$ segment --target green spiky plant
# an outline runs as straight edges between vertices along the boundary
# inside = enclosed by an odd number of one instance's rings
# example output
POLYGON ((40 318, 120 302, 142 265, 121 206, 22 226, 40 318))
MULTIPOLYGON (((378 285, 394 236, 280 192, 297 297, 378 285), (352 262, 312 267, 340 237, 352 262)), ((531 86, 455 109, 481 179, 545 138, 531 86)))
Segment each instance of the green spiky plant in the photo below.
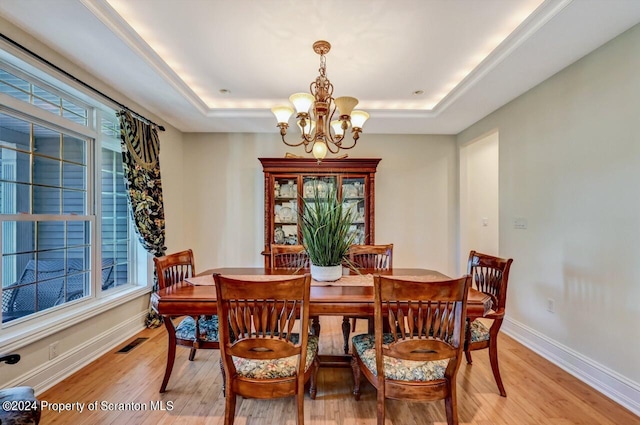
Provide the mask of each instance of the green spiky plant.
POLYGON ((347 257, 348 250, 355 238, 355 233, 349 231, 354 219, 352 210, 344 207, 338 197, 335 189, 329 190, 324 194, 319 193, 316 187, 312 198, 302 198, 303 207, 299 213, 302 238, 311 263, 316 266, 340 266, 347 257))

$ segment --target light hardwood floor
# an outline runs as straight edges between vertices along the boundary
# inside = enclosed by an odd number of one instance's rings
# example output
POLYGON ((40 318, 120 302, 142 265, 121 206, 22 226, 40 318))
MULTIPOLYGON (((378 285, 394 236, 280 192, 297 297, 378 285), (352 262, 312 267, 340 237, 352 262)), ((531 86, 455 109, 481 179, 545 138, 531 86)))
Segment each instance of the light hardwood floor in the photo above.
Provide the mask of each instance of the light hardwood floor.
MULTIPOLYGON (((117 354, 115 349, 39 396, 52 406, 43 411, 41 424, 129 424, 134 425, 177 424, 223 424, 224 409, 218 350, 199 350, 193 363, 188 361, 188 349, 178 347, 174 369, 165 394, 158 393, 166 361, 166 330, 162 327, 154 330, 145 330, 137 336, 150 338, 126 354, 117 354), (51 410, 55 403, 85 403, 84 411, 55 412, 51 410), (130 406, 116 403, 137 403, 147 409, 137 411, 130 406), (156 408, 161 401, 166 410, 152 410, 152 402, 156 408), (88 405, 95 402, 99 404, 96 410, 88 410, 88 405), (125 408, 120 411, 107 409, 125 408)), ((460 423, 475 425, 633 425, 640 424, 639 418, 505 335, 500 335, 500 365, 508 397, 500 398, 491 372, 486 350, 473 353, 474 365, 467 365, 463 359, 458 378, 458 402, 460 423)), ((376 423, 375 390, 367 383, 363 385, 361 400, 356 402, 352 396, 352 376, 350 368, 320 368, 317 400, 305 399, 305 425, 372 425, 376 423)), ((293 398, 274 400, 239 399, 235 425, 295 425, 295 404, 293 398)), ((444 402, 408 402, 388 400, 386 425, 446 425, 444 402)), ((322 317, 320 352, 337 355, 342 349, 340 325, 341 318, 322 317)), ((358 331, 365 331, 366 321, 358 321, 358 331)))

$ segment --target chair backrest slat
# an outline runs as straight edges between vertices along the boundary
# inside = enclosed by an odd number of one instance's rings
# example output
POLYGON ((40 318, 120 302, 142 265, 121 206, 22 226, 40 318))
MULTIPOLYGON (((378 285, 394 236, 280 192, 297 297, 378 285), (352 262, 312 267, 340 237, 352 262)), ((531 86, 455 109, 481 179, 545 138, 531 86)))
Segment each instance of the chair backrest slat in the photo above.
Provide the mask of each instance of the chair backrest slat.
MULTIPOLYGON (((274 359, 300 355, 300 360, 304 362, 305 353, 301 349, 306 346, 308 334, 299 330, 308 329, 308 313, 310 286, 310 275, 286 276, 275 276, 267 282, 258 278, 255 280, 239 279, 214 274, 217 298, 219 320, 229 321, 229 327, 220 325, 220 337, 222 356, 234 356, 252 359, 274 359), (294 340, 294 329, 299 331, 299 336, 294 340)), ((230 373, 235 373, 232 361, 225 366, 231 368, 230 373)))
MULTIPOLYGON (((468 289, 471 283, 471 277, 467 275, 461 278, 443 281, 424 281, 418 282, 375 275, 375 327, 377 351, 387 356, 408 360, 423 361, 450 358, 455 362, 459 360, 463 347, 463 337, 468 289), (392 338, 390 344, 383 344, 383 317, 386 317, 392 338)), ((378 367, 383 368, 381 355, 379 361, 378 367)))
POLYGON ((304 269, 309 267, 309 258, 303 245, 279 245, 273 244, 271 247, 271 258, 270 265, 272 269, 293 270, 304 269))
POLYGON ((471 275, 473 280, 472 285, 478 290, 491 296, 493 303, 493 309, 497 310, 501 308, 505 308, 509 273, 513 260, 480 253, 475 251, 471 251, 469 256, 467 273, 471 275))
POLYGON ((163 289, 195 275, 195 271, 194 258, 192 249, 186 250, 160 257, 155 257, 154 261, 156 268, 159 289, 163 289))
POLYGON ((393 244, 388 244, 386 245, 352 245, 349 249, 349 260, 355 267, 378 270, 388 270, 393 268, 392 262, 393 258, 393 244))

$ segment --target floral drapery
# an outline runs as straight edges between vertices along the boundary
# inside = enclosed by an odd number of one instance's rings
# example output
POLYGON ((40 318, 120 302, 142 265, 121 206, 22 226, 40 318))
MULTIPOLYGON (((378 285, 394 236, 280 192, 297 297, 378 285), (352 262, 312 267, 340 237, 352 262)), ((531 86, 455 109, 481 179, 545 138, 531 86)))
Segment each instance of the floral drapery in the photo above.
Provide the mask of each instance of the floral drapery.
MULTIPOLYGON (((118 113, 121 132, 121 146, 125 184, 131 213, 140 242, 147 251, 156 257, 162 256, 166 253, 165 240, 165 221, 161 177, 159 159, 159 140, 156 128, 134 117, 129 111, 123 110, 118 113)), ((158 316, 150 310, 147 320, 147 326, 158 326, 160 321, 158 316)), ((157 289, 154 283, 154 291, 157 289)))

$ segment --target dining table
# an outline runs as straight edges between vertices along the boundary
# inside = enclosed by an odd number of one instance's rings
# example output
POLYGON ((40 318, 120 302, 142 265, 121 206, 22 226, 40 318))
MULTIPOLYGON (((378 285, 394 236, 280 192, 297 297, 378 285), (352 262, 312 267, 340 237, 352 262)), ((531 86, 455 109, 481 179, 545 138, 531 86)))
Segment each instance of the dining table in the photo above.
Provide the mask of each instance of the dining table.
MULTIPOLYGON (((419 268, 395 268, 387 270, 359 269, 344 267, 342 278, 334 282, 320 282, 311 280, 309 314, 312 319, 312 332, 319 336, 321 328, 318 316, 345 316, 342 326, 346 345, 348 337, 349 322, 347 316, 374 316, 373 275, 379 275, 409 279, 414 277, 419 280, 428 281, 447 280, 451 278, 437 271, 419 268)), ((151 306, 159 315, 163 316, 168 333, 170 346, 175 343, 175 330, 170 317, 190 315, 215 315, 217 311, 216 291, 213 277, 214 273, 237 278, 245 276, 255 279, 264 278, 266 283, 270 275, 291 275, 308 273, 308 269, 289 270, 255 267, 211 268, 210 269, 153 293, 151 297, 151 306)), ((491 296, 470 287, 467 302, 467 317, 471 320, 482 317, 492 311, 492 301, 491 296)), ((348 366, 351 357, 347 355, 320 355, 321 366, 348 366)))

